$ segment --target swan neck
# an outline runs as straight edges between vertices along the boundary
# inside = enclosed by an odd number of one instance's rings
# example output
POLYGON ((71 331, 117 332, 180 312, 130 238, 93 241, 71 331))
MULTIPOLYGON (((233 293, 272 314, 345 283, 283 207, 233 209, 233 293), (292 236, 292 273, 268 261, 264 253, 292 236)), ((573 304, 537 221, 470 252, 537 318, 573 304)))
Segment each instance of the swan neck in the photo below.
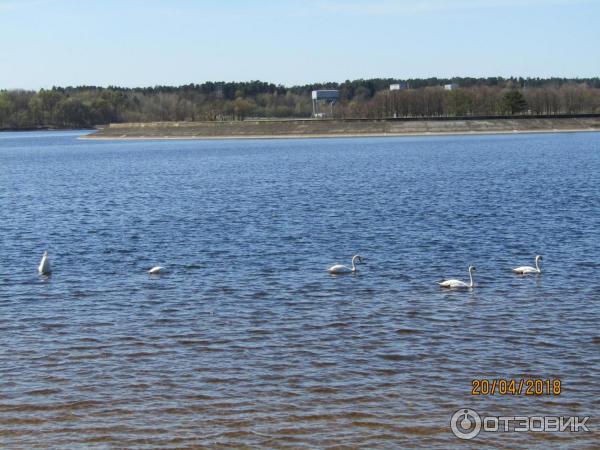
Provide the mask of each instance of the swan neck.
POLYGON ((473 277, 472 270, 469 270, 470 282, 470 286, 471 288, 474 287, 474 282, 473 277))
POLYGON ((538 273, 541 273, 541 270, 539 266, 539 258, 536 258, 536 262, 535 260, 536 265, 536 269, 538 273))

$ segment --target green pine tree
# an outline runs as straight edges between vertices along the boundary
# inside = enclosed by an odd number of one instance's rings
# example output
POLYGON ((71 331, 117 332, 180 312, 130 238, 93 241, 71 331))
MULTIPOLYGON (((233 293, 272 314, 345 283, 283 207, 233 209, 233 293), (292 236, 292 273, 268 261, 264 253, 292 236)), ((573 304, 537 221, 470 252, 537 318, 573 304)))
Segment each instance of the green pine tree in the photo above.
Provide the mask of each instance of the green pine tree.
POLYGON ((528 107, 527 103, 520 91, 514 90, 505 94, 503 98, 505 110, 509 112, 512 115, 526 111, 528 107))

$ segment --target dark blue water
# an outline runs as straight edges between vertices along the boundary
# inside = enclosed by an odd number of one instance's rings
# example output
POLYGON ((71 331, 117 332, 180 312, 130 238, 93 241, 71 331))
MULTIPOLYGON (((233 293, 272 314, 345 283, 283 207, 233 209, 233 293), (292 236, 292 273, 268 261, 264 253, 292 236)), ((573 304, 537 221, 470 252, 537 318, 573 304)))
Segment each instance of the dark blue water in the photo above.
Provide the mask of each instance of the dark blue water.
POLYGON ((600 405, 600 176, 600 133, 489 136, 298 140, 123 142, 79 140, 79 133, 0 133, 0 448, 196 447, 389 448, 409 447, 446 448, 465 444, 450 433, 450 416, 465 406, 487 415, 592 415, 592 433, 482 433, 472 444, 474 448, 597 448, 600 405), (471 396, 472 378, 522 378, 561 379, 561 396, 471 396), (475 290, 444 292, 435 282, 447 276, 468 281, 467 266, 476 265, 475 290), (361 254, 367 262, 356 275, 334 277, 325 270, 335 263, 349 264, 353 254, 361 254), (544 256, 541 276, 514 277, 510 267, 533 264, 536 253, 544 256), (51 277, 37 276, 37 266, 44 250, 48 250, 54 271, 51 277), (159 277, 145 273, 153 265, 164 265, 169 272, 159 277))

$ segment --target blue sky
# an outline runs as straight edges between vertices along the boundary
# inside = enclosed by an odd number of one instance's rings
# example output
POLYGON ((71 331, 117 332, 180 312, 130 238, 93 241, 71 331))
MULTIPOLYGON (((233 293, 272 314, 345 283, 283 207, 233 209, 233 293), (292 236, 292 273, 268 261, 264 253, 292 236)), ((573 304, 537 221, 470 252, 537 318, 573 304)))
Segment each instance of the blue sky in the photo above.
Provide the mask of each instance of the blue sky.
POLYGON ((394 78, 472 76, 541 76, 587 77, 600 75, 600 1, 592 0, 376 0, 230 1, 154 0, 86 1, 64 0, 0 0, 0 89, 82 85, 152 86, 159 84, 177 85, 215 80, 242 81, 257 79, 288 85, 361 78, 384 77, 394 78))

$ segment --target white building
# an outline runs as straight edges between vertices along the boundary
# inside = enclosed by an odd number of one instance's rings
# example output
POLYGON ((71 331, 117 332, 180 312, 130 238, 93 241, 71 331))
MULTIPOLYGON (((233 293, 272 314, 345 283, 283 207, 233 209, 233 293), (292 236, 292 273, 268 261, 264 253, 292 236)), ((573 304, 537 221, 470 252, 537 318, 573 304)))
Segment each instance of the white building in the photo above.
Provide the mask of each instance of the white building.
POLYGON ((407 89, 407 84, 405 83, 397 83, 395 84, 390 84, 389 86, 389 90, 392 91, 403 90, 407 89))

